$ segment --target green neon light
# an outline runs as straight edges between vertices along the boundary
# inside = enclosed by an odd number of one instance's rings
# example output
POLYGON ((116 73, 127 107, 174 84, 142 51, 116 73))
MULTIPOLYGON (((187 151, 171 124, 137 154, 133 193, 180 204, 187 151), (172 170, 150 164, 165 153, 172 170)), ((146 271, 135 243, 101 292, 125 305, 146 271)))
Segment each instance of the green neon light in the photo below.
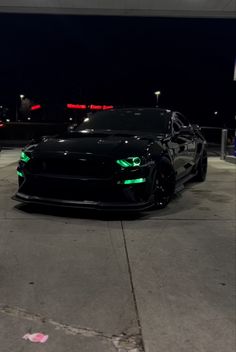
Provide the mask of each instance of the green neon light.
POLYGON ((129 165, 131 164, 127 161, 125 160, 120 159, 122 160, 117 160, 116 163, 121 166, 124 167, 129 167, 133 165, 129 165))
POLYGON ((25 154, 25 152, 22 152, 21 155, 21 161, 25 162, 26 164, 30 159, 30 157, 25 154))
POLYGON ((24 177, 24 174, 22 172, 18 171, 17 170, 17 175, 21 177, 24 177))
POLYGON ((140 166, 141 162, 141 159, 138 157, 129 157, 125 159, 116 160, 116 163, 121 166, 125 168, 127 167, 131 167, 140 166))
POLYGON ((132 184, 137 184, 146 182, 146 178, 137 178, 139 179, 134 179, 128 180, 118 181, 118 184, 123 184, 127 185, 132 184))

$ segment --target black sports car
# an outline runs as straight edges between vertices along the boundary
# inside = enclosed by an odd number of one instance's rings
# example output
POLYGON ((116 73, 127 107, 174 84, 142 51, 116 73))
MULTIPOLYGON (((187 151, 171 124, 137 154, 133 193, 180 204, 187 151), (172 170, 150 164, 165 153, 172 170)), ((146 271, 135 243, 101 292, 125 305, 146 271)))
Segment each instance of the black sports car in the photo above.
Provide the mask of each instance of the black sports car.
POLYGON ((19 178, 19 190, 12 199, 24 202, 59 205, 83 208, 110 209, 131 209, 142 210, 152 206, 163 207, 168 203, 177 187, 193 177, 199 181, 204 181, 207 171, 207 158, 206 143, 198 127, 192 126, 182 114, 168 110, 155 108, 115 109, 108 111, 98 112, 91 116, 87 116, 79 126, 69 130, 63 135, 55 137, 45 137, 39 142, 30 144, 23 149, 17 171, 19 178))

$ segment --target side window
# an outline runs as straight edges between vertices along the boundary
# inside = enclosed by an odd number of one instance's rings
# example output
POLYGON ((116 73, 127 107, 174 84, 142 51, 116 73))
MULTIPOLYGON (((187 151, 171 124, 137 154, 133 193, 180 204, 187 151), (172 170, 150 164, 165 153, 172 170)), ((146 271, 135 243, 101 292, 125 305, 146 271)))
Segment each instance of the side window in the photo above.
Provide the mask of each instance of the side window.
POLYGON ((184 126, 183 125, 179 119, 175 118, 174 117, 173 124, 173 132, 175 133, 179 132, 180 128, 184 126))
POLYGON ((184 126, 189 127, 190 125, 189 121, 188 120, 185 116, 179 113, 176 113, 176 115, 177 119, 181 122, 182 126, 184 126))

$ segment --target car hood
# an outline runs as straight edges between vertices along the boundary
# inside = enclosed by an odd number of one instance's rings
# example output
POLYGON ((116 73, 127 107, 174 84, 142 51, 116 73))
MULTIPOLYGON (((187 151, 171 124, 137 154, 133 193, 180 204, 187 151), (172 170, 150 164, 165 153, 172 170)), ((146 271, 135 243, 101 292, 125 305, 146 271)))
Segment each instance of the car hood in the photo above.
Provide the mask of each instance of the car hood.
POLYGON ((150 146, 154 140, 152 136, 131 135, 95 134, 78 134, 70 138, 47 138, 40 142, 36 148, 34 152, 38 154, 45 153, 56 154, 61 153, 65 153, 90 154, 101 156, 120 157, 124 157, 129 156, 134 153, 140 156, 145 155, 148 151, 150 146))

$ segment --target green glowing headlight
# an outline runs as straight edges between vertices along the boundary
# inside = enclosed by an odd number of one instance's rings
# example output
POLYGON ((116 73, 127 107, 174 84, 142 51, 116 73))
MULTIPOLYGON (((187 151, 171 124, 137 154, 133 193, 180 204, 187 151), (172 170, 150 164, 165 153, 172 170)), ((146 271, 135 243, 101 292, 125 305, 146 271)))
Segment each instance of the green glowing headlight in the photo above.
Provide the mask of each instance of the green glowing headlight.
POLYGON ((25 177, 24 176, 23 172, 17 171, 17 175, 21 177, 25 177))
POLYGON ((116 160, 116 163, 122 167, 126 168, 127 167, 133 167, 140 166, 141 163, 141 159, 138 157, 129 157, 125 159, 122 159, 116 160))
POLYGON ((118 184, 130 185, 131 184, 137 184, 146 182, 146 178, 137 178, 139 179, 134 179, 126 180, 118 181, 118 184))
POLYGON ((23 152, 21 154, 21 161, 25 162, 26 164, 30 159, 30 157, 25 154, 27 153, 23 152))

